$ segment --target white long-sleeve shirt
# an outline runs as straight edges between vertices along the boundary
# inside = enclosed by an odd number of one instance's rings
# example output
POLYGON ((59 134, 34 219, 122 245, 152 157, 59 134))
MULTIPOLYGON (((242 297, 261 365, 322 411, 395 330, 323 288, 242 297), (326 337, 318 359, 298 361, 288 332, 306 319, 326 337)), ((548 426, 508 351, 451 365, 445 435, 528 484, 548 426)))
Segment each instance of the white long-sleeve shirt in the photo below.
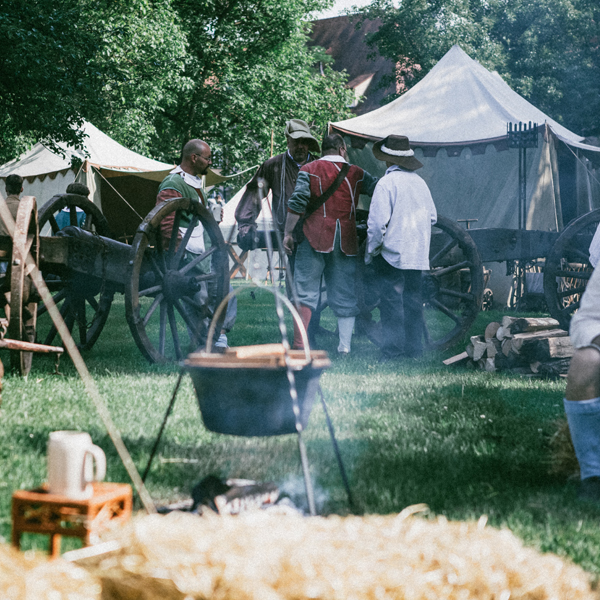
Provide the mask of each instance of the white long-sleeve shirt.
POLYGON ((580 307, 573 317, 570 324, 570 335, 572 344, 576 348, 580 348, 589 345, 598 336, 600 336, 600 268, 596 268, 592 274, 585 291, 582 296, 580 307))
POLYGON ((437 212, 429 188, 423 179, 414 172, 406 171, 394 164, 386 170, 384 177, 380 179, 374 191, 369 211, 368 223, 367 246, 364 262, 370 263, 373 256, 380 255, 394 268, 409 270, 429 270, 429 254, 431 235, 431 226, 437 222, 437 212))

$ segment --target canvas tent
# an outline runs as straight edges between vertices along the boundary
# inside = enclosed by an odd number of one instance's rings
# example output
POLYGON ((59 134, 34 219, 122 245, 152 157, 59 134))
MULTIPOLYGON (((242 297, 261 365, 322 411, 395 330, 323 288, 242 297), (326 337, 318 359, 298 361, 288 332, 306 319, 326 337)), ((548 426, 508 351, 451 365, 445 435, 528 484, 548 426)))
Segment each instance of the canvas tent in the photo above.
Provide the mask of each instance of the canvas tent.
POLYGON ((439 213, 453 219, 478 219, 474 227, 495 227, 516 228, 518 224, 518 149, 508 149, 507 124, 521 122, 539 124, 538 148, 527 150, 527 228, 551 231, 560 230, 569 219, 600 206, 600 148, 583 143, 584 139, 557 123, 510 88, 497 73, 489 72, 455 44, 426 77, 405 94, 387 105, 357 117, 330 124, 330 130, 346 136, 351 161, 379 177, 385 172, 385 165, 373 157, 371 150, 373 142, 392 134, 408 136, 416 156, 425 166, 418 172, 428 183, 439 213))
MULTIPOLYGON (((130 239, 141 221, 155 205, 158 185, 174 166, 145 157, 122 146, 87 121, 83 128, 86 137, 84 150, 79 150, 59 144, 63 155, 56 154, 40 143, 17 159, 0 166, 0 179, 4 179, 13 172, 25 178, 23 194, 35 196, 39 207, 56 194, 64 193, 68 184, 74 181, 85 183, 91 189, 91 198, 101 209, 117 238, 130 239)), ((211 170, 206 177, 206 187, 223 182, 228 179, 211 170)), ((0 193, 5 193, 3 184, 0 193)))

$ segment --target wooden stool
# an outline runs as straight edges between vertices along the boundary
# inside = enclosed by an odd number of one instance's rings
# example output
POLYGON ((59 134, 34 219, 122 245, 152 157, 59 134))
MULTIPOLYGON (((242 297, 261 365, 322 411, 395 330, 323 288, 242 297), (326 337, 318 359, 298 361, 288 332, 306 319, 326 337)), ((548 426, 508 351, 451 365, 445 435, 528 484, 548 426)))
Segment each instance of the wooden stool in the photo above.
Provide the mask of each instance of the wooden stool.
POLYGON ((19 490, 13 493, 12 502, 12 544, 19 550, 21 533, 33 533, 50 535, 49 553, 54 559, 60 555, 61 545, 61 536, 80 537, 84 546, 95 543, 99 532, 116 523, 123 523, 130 518, 132 510, 132 490, 130 485, 106 482, 93 483, 93 496, 86 500, 73 500, 64 496, 47 493, 47 485, 34 490, 19 490))

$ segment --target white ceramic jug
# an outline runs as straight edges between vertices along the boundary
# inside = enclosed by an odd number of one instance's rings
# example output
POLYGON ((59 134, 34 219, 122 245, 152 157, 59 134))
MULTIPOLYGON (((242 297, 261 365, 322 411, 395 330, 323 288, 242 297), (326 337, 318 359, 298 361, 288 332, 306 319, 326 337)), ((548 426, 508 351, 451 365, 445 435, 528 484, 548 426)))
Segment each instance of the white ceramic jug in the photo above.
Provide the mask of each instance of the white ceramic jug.
POLYGON ((47 460, 49 493, 62 495, 74 500, 82 500, 89 499, 93 494, 92 482, 104 480, 106 472, 106 458, 102 449, 92 443, 89 433, 74 431, 55 431, 50 434, 48 445, 47 460))

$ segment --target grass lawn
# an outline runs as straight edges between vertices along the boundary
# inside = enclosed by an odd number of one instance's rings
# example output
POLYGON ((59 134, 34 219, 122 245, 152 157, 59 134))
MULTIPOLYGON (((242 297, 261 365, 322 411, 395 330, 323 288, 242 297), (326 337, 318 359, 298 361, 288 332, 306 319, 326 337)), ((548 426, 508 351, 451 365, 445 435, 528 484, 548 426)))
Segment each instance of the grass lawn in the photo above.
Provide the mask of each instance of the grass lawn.
MULTIPOLYGON (((335 338, 321 337, 322 346, 330 352, 333 366, 320 378, 359 510, 365 513, 392 513, 414 503, 427 502, 433 515, 446 515, 449 519, 474 520, 486 514, 492 527, 508 527, 532 547, 566 556, 597 577, 600 572, 600 508, 577 502, 575 485, 548 474, 549 458, 548 441, 562 412, 563 382, 532 380, 504 374, 492 374, 445 368, 440 360, 464 349, 465 341, 443 354, 429 355, 418 361, 377 364, 377 349, 364 338, 354 338, 352 355, 338 359, 335 338)), ((0 535, 10 540, 10 504, 13 490, 38 486, 45 478, 45 452, 49 432, 59 429, 82 429, 107 452, 108 481, 129 480, 100 419, 67 357, 61 360, 60 375, 53 375, 53 359, 37 355, 28 381, 8 374, 4 380, 0 442, 0 535)), ((209 433, 203 426, 190 379, 186 376, 147 482, 149 491, 159 505, 189 496, 192 486, 208 474, 274 481, 302 500, 303 482, 295 435, 272 438, 239 438, 209 433)), ((177 378, 177 366, 148 366, 135 345, 125 319, 123 297, 117 295, 108 323, 95 347, 84 356, 138 469, 143 471, 177 378)), ((348 509, 322 410, 316 404, 305 436, 320 513, 346 513, 348 509)), ((238 323, 229 336, 231 346, 280 341, 272 296, 265 291, 247 289, 239 297, 238 323)), ((481 313, 470 334, 481 333, 487 322, 501 318, 500 312, 481 313)), ((44 537, 26 536, 23 546, 45 549, 47 542, 44 537)), ((336 325, 331 314, 324 314, 323 324, 332 330, 336 325)))

